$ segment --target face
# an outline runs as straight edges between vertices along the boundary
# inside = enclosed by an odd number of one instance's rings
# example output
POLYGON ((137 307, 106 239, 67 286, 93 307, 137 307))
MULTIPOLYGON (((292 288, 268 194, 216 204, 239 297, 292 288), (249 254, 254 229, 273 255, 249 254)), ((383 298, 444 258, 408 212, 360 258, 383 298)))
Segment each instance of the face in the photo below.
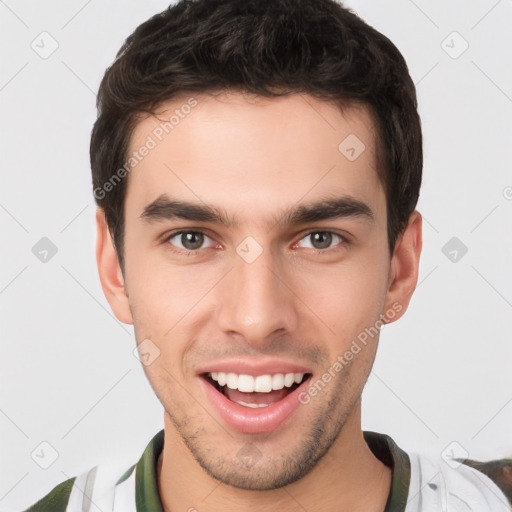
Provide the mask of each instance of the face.
POLYGON ((375 167, 375 135, 371 115, 361 106, 340 111, 336 106, 303 94, 267 99, 226 92, 216 95, 196 95, 193 108, 184 109, 187 99, 170 101, 160 109, 158 118, 148 117, 139 121, 131 140, 130 152, 152 146, 129 174, 125 207, 125 264, 123 292, 105 292, 119 319, 134 323, 137 341, 149 354, 144 370, 177 437, 212 477, 238 488, 261 490, 284 486, 307 474, 340 437, 340 433, 358 411, 361 393, 373 363, 382 316, 398 318, 406 305, 403 300, 398 304, 394 281, 399 271, 389 255, 385 195, 375 167), (177 111, 182 112, 167 134, 162 133, 161 122, 177 111))

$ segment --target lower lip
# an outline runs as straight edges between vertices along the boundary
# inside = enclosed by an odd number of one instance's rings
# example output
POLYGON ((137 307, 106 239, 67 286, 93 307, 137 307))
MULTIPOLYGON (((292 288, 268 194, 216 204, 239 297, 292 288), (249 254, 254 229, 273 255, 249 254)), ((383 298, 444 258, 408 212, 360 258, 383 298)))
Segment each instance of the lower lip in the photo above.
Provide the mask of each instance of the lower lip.
POLYGON ((220 392, 212 385, 207 382, 205 378, 200 377, 200 380, 206 394, 209 399, 227 425, 233 429, 245 433, 251 433, 251 434, 272 432, 276 429, 301 405, 298 397, 302 390, 307 386, 311 376, 306 379, 296 389, 287 395, 281 400, 273 404, 266 407, 256 409, 243 406, 228 399, 224 394, 220 392))

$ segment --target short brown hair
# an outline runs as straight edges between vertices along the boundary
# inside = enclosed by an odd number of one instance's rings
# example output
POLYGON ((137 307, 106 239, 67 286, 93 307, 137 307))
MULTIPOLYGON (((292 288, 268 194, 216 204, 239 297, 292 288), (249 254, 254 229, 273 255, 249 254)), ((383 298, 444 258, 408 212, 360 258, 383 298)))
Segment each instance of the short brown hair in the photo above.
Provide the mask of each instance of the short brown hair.
POLYGON ((112 185, 112 179, 125 163, 131 136, 141 112, 154 114, 156 107, 180 94, 233 89, 269 97, 297 93, 305 93, 343 105, 357 103, 366 105, 376 121, 378 173, 386 192, 388 220, 388 240, 391 253, 418 200, 422 171, 422 131, 417 109, 416 91, 403 56, 390 40, 367 24, 354 13, 334 0, 181 0, 142 24, 126 39, 111 67, 106 70, 97 97, 98 116, 91 135, 90 154, 94 194, 98 205, 103 209, 123 269, 124 202, 126 193, 126 179, 119 179, 112 185), (103 188, 110 181, 107 194, 103 188))

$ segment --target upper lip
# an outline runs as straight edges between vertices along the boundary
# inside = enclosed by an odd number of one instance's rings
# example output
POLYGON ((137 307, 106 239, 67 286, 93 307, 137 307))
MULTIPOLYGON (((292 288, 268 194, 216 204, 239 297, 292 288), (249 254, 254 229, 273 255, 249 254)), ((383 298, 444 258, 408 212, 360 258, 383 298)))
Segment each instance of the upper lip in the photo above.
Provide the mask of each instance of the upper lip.
POLYGON ((201 374, 216 372, 234 373, 254 376, 270 374, 271 375, 281 373, 285 374, 290 373, 312 373, 311 369, 303 364, 275 359, 271 359, 261 360, 261 358, 257 360, 239 359, 228 359, 207 364, 198 368, 196 373, 201 374))

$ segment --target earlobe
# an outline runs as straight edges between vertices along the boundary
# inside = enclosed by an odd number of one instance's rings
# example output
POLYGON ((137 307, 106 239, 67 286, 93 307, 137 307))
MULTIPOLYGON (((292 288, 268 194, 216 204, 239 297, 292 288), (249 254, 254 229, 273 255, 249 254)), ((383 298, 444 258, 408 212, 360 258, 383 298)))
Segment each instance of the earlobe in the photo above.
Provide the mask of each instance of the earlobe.
POLYGON ((398 239, 394 249, 391 264, 385 308, 383 312, 385 323, 390 323, 398 319, 405 313, 417 284, 418 276, 419 263, 422 246, 422 217, 418 211, 414 211, 411 215, 406 227, 398 239), (395 313, 386 320, 386 312, 392 309, 395 313))
POLYGON ((97 239, 96 248, 96 257, 100 281, 104 293, 117 319, 126 324, 133 324, 132 316, 123 275, 119 263, 118 257, 109 231, 104 212, 101 208, 98 208, 96 214, 97 239))

